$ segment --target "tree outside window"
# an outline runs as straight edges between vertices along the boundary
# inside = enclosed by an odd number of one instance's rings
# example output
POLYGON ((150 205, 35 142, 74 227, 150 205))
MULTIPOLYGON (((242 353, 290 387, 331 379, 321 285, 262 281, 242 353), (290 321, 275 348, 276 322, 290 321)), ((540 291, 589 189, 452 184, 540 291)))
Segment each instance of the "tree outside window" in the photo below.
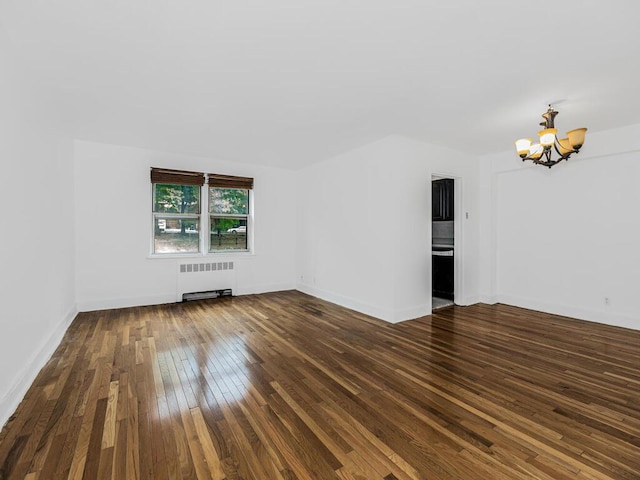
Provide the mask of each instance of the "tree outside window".
POLYGON ((210 252, 229 250, 248 250, 249 227, 249 189, 227 188, 209 187, 210 238, 209 248, 210 252))
POLYGON ((199 245, 200 215, 200 187, 195 185, 161 184, 155 183, 154 188, 153 201, 154 223, 154 230, 153 253, 196 253, 200 251, 199 245))
POLYGON ((203 248, 209 252, 232 251, 250 251, 252 221, 250 203, 254 178, 158 168, 153 167, 151 171, 152 195, 152 254, 187 254, 200 253, 203 248), (206 178, 208 185, 208 195, 202 195, 206 178))

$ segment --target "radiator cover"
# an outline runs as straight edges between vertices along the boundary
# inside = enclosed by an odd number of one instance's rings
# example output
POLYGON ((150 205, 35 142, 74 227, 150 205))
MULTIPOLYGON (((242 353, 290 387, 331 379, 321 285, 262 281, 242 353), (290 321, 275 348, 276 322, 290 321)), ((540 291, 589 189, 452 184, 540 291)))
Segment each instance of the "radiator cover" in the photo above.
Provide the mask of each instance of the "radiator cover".
POLYGON ((235 263, 231 261, 201 262, 189 261, 191 262, 180 262, 177 270, 176 297, 177 302, 185 301, 185 295, 196 295, 202 298, 213 298, 220 296, 218 292, 231 291, 236 290, 236 274, 235 263))

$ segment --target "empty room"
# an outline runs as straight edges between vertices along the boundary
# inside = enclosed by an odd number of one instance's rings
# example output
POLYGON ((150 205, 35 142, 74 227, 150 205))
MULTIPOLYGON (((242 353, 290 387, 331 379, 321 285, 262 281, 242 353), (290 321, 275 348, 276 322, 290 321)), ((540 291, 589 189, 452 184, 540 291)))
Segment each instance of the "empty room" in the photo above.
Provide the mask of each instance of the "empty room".
POLYGON ((634 2, 565 1, 541 6, 500 0, 443 2, 408 0, 292 1, 0 0, 0 152, 4 203, 0 253, 0 480, 94 479, 327 480, 544 479, 640 479, 640 94, 640 34, 634 2))

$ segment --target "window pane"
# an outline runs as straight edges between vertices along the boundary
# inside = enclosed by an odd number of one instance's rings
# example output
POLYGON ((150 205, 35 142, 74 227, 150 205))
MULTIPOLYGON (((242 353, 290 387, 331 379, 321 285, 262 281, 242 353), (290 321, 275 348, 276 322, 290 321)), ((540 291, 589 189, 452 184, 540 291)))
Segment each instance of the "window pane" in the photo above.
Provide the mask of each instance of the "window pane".
POLYGON ((221 218, 211 217, 210 222, 211 227, 210 238, 210 251, 229 250, 248 250, 247 237, 247 219, 241 217, 235 218, 227 217, 221 218))
POLYGON ((200 213, 200 187, 191 185, 182 185, 154 184, 154 200, 153 211, 160 213, 192 213, 196 214, 200 213))
POLYGON ((247 215, 249 211, 249 190, 230 188, 209 188, 209 208, 211 213, 247 215))
POLYGON ((199 220, 191 218, 183 218, 155 216, 154 249, 154 253, 199 253, 199 220))

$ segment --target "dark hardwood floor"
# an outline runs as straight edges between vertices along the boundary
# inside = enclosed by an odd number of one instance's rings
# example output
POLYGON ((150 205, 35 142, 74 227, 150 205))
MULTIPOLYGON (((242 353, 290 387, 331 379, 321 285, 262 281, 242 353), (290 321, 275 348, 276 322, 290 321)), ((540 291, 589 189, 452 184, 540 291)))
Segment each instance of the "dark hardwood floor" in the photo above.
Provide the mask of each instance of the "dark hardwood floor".
POLYGON ((445 308, 430 316, 394 326, 293 291, 181 304, 105 311, 80 314, 0 435, 0 479, 8 479, 286 479, 625 479, 640 478, 640 332, 590 323, 502 305, 445 308))

